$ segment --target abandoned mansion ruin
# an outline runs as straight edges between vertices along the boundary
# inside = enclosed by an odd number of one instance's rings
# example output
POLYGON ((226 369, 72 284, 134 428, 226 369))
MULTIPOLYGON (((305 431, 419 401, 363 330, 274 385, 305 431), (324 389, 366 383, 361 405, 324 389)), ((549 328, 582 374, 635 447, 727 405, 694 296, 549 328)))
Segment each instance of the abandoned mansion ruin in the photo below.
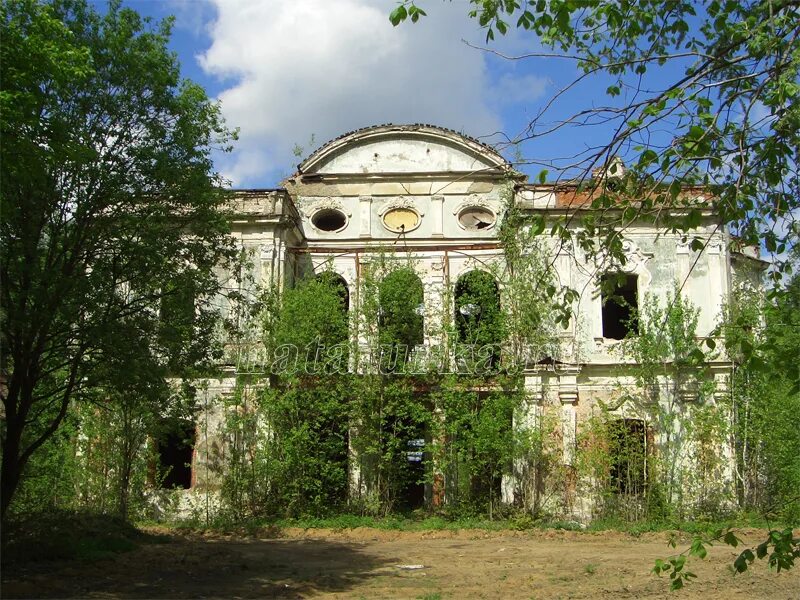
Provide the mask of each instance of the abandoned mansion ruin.
MULTIPOLYGON (((675 492, 693 498, 713 491, 724 497, 729 491, 731 446, 724 433, 710 441, 693 435, 692 418, 666 419, 667 409, 684 416, 690 408, 724 405, 731 365, 721 352, 709 354, 699 378, 664 359, 657 370, 636 371, 636 353, 623 353, 624 339, 637 336, 637 314, 649 306, 667 308, 675 303, 676 289, 693 312, 694 338, 707 338, 723 315, 723 303, 739 279, 757 280, 760 267, 756 255, 736 248, 699 190, 687 190, 701 207, 699 224, 693 233, 706 241, 701 252, 684 236, 653 226, 652 221, 631 219, 619 234, 624 260, 585 256, 579 245, 549 236, 551 220, 566 216, 567 232, 581 230, 592 197, 576 184, 531 184, 491 147, 450 130, 427 125, 383 125, 350 132, 320 147, 277 189, 236 191, 232 231, 247 258, 244 275, 222 274, 238 298, 219 298, 220 307, 230 322, 236 319, 237 303, 254 302, 268 288, 280 294, 322 274, 335 281, 349 318, 351 349, 344 359, 346 372, 369 372, 371 335, 389 319, 391 310, 379 292, 375 317, 365 316, 368 278, 379 287, 382 279, 401 269, 419 327, 406 338, 410 346, 382 363, 388 380, 398 365, 424 357, 419 368, 430 377, 412 393, 423 397, 436 387, 435 371, 458 377, 463 362, 446 337, 464 338, 465 326, 516 301, 516 312, 542 310, 541 305, 525 307, 524 293, 546 299, 548 285, 576 290, 568 302, 572 317, 553 326, 553 314, 542 314, 538 322, 550 337, 530 353, 508 328, 491 339, 498 347, 471 361, 490 370, 516 357, 515 371, 522 399, 508 412, 508 427, 497 429, 499 437, 539 428, 538 454, 507 456, 481 481, 498 504, 551 506, 576 518, 590 518, 601 500, 589 493, 601 469, 615 494, 634 497, 650 484, 651 456, 668 466, 695 459, 703 443, 715 462, 702 476, 673 482, 675 492), (523 258, 536 251, 552 278, 527 284, 509 279, 507 240, 502 239, 502 225, 511 208, 520 223, 519 240, 540 224, 532 246, 519 246, 523 258), (602 417, 607 438, 635 451, 636 458, 615 456, 613 447, 604 468, 590 463, 591 424, 602 417), (686 438, 686 444, 676 449, 674 440, 686 438), (469 287, 481 284, 480 295, 469 287)), ((221 488, 237 440, 225 423, 232 412, 243 411, 258 392, 275 384, 274 357, 259 353, 263 335, 244 335, 241 320, 239 338, 229 340, 218 376, 197 381, 198 415, 185 432, 191 439, 190 447, 162 452, 162 460, 171 463, 170 483, 181 489, 187 507, 221 488)), ((452 500, 459 471, 444 464, 431 449, 453 438, 423 425, 398 429, 396 445, 408 479, 395 493, 398 507, 442 507, 452 500)), ((337 456, 347 477, 346 502, 360 502, 375 489, 375 468, 357 442, 368 416, 359 418, 342 414, 338 423, 346 448, 337 456)), ((503 386, 484 376, 478 385, 473 377, 463 393, 474 393, 479 405, 503 394, 503 386)), ((618 164, 594 175, 612 182, 625 168, 618 164)), ((447 411, 430 400, 431 419, 447 420, 447 411)), ((261 424, 266 440, 272 435, 268 418, 261 424)))

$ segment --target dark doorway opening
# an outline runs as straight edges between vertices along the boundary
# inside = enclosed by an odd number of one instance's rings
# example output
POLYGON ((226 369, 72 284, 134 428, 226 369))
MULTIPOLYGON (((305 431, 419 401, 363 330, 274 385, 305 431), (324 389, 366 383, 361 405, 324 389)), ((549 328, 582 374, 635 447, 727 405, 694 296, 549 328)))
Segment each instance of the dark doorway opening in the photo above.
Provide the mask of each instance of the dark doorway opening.
POLYGON ((602 318, 603 338, 622 340, 629 334, 636 335, 638 331, 638 324, 636 320, 636 316, 638 309, 638 277, 634 275, 609 274, 602 277, 602 318))
POLYGON ((425 503, 425 461, 424 456, 426 443, 424 436, 407 440, 405 457, 407 465, 406 478, 400 494, 400 503, 402 507, 408 510, 414 510, 424 507, 425 503))
POLYGON ((398 413, 386 415, 383 422, 383 454, 393 456, 384 473, 388 486, 388 491, 394 508, 402 512, 412 511, 426 506, 426 476, 429 460, 427 449, 428 432, 424 422, 414 411, 407 411, 408 406, 403 406, 398 413))
POLYGON ((611 456, 610 478, 612 490, 618 494, 637 495, 644 492, 646 481, 647 429, 644 421, 637 419, 619 419, 610 423, 609 431, 611 456))
POLYGON ((188 421, 175 421, 167 430, 158 442, 158 448, 161 482, 161 487, 167 489, 177 488, 184 489, 192 488, 192 473, 191 469, 195 439, 195 431, 194 424, 188 421))

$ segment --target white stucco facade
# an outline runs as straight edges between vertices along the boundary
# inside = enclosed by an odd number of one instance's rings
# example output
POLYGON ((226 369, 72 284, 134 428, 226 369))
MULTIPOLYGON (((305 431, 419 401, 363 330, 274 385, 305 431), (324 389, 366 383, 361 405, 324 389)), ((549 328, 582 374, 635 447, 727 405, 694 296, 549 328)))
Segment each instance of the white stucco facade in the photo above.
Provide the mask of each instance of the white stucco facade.
MULTIPOLYGON (((436 317, 448 311, 456 281, 463 273, 504 261, 497 229, 508 202, 514 202, 523 212, 551 217, 585 209, 565 204, 555 186, 529 184, 492 148, 452 131, 425 125, 397 126, 387 125, 351 132, 321 147, 298 167, 298 171, 278 189, 237 191, 232 233, 253 259, 249 294, 260 286, 286 286, 328 268, 341 275, 351 291, 356 289, 361 271, 373 252, 388 250, 411 258, 425 290, 426 333, 436 330, 436 317), (387 212, 407 221, 400 231, 386 227, 387 212), (481 226, 465 226, 464 211, 475 210, 481 226), (321 227, 315 219, 330 217, 321 227)), ((635 275, 638 303, 655 298, 663 301, 677 284, 699 310, 698 335, 709 336, 721 317, 724 299, 731 291, 737 268, 747 269, 748 257, 732 251, 727 231, 708 208, 696 233, 708 241, 702 254, 693 251, 681 236, 656 229, 653 225, 632 223, 624 232, 625 265, 612 265, 586 258, 578 251, 561 249, 552 257, 560 283, 580 292, 573 321, 563 335, 564 347, 558 364, 529 365, 525 371, 526 408, 515 417, 515 427, 531 426, 546 407, 559 413, 564 465, 572 464, 579 424, 596 410, 599 401, 607 402, 625 379, 619 368, 622 361, 614 349, 618 342, 603 336, 602 301, 596 284, 598 274, 609 269, 635 275)), ((235 350, 226 357, 227 378, 210 382, 214 397, 232 393, 236 374, 243 366, 235 350)), ((730 364, 721 358, 710 366, 720 394, 724 393, 730 364)), ((219 453, 223 444, 209 441, 206 429, 203 444, 197 446, 195 463, 208 471, 204 455, 213 445, 219 453)), ((520 483, 511 472, 503 480, 503 500, 514 502, 520 483)), ((573 510, 578 517, 589 509, 578 502, 573 510)), ((569 227, 580 228, 579 217, 569 227)), ((230 305, 222 301, 223 310, 231 311, 230 305)), ((624 418, 625 406, 616 409, 624 418)), ((426 343, 436 343, 427 333, 426 343)))

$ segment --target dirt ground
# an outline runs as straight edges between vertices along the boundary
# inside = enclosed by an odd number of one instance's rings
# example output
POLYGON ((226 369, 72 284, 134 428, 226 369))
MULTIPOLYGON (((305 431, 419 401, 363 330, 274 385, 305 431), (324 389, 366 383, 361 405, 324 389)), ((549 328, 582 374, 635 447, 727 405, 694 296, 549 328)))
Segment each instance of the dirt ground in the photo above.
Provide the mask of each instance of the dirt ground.
MULTIPOLYGON (((769 571, 764 561, 758 562, 746 574, 733 576, 728 567, 738 552, 730 547, 714 547, 705 561, 693 559, 690 568, 699 578, 679 592, 668 592, 668 580, 649 573, 655 558, 668 556, 667 534, 645 534, 639 537, 614 532, 586 533, 560 531, 492 532, 478 530, 414 532, 387 531, 363 528, 350 530, 292 529, 266 533, 252 537, 169 533, 158 543, 146 543, 136 550, 92 563, 72 562, 38 563, 3 573, 2 598, 366 598, 422 598, 427 600, 473 598, 701 598, 705 600, 741 598, 800 599, 800 568, 778 574, 769 571)), ((761 540, 764 533, 752 529, 743 534, 748 543, 761 540)))

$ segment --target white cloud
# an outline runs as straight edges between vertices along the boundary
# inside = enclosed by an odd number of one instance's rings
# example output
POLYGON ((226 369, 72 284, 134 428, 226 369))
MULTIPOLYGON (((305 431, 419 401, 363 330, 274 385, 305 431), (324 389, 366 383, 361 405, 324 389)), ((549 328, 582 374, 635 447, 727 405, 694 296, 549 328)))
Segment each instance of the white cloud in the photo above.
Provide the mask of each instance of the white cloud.
POLYGON ((550 83, 548 78, 535 75, 528 75, 514 76, 508 73, 501 76, 491 90, 492 97, 501 105, 509 105, 526 104, 542 97, 547 90, 550 83))
POLYGON ((213 7, 208 0, 169 0, 168 5, 169 12, 173 14, 175 18, 175 25, 176 29, 185 31, 197 38, 203 34, 209 19, 213 18, 214 14, 213 7))
MULTIPOLYGON (((387 17, 394 3, 377 0, 286 0, 252 1, 213 0, 218 14, 208 26, 211 45, 198 59, 205 72, 231 84, 219 95, 228 124, 241 130, 236 152, 219 164, 235 186, 272 185, 281 174, 287 176, 297 162, 290 151, 295 144, 305 145, 313 133, 318 144, 352 129, 375 124, 422 122, 446 126, 478 137, 501 129, 500 107, 507 104, 512 80, 499 80, 503 94, 492 93, 486 55, 461 43, 463 37, 480 44, 483 36, 475 21, 468 18, 465 4, 457 2, 426 5, 429 15, 418 22, 392 27, 387 17)), ((543 82, 528 78, 520 94, 537 94, 543 82)))

